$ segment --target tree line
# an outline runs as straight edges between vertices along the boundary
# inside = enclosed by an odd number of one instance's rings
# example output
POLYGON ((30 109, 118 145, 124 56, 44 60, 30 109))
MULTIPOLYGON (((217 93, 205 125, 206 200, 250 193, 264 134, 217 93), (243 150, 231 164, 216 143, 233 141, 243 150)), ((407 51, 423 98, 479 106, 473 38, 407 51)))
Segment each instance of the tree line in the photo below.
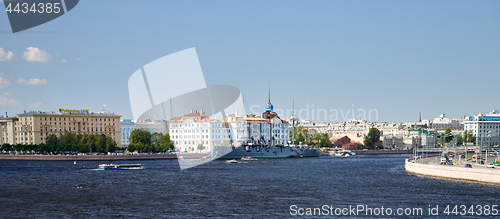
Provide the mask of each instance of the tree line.
POLYGON ((171 142, 169 134, 157 133, 151 133, 146 129, 134 129, 131 133, 129 139, 130 143, 128 147, 128 152, 132 152, 136 151, 149 153, 150 151, 155 153, 160 152, 165 152, 169 150, 174 149, 173 143, 171 142))
POLYGON ((92 149, 92 152, 104 153, 107 152, 115 152, 117 149, 117 145, 115 141, 110 137, 103 134, 98 135, 94 134, 76 134, 73 132, 67 132, 62 135, 58 137, 57 135, 51 134, 46 137, 46 142, 38 145, 34 144, 18 144, 14 145, 6 144, 1 145, 0 151, 10 152, 17 151, 17 152, 26 151, 32 151, 37 153, 64 152, 89 153, 92 149))
POLYGON ((324 147, 331 147, 331 142, 330 142, 328 134, 324 133, 322 133, 310 134, 309 131, 302 126, 297 126, 294 130, 290 129, 289 138, 290 136, 290 141, 293 141, 293 137, 295 137, 295 142, 294 142, 296 145, 301 143, 304 144, 313 146, 317 148, 324 147))
MULTIPOLYGON (((310 134, 309 131, 302 126, 297 126, 294 130, 290 129, 290 141, 293 141, 293 133, 295 136, 295 144, 299 144, 300 142, 303 144, 312 145, 317 148, 324 147, 332 147, 328 134, 322 133, 310 134)), ((364 139, 364 145, 358 143, 358 149, 365 148, 371 149, 375 148, 374 143, 380 140, 380 131, 376 128, 370 128, 370 129, 367 135, 364 139)), ((381 148, 383 147, 378 147, 381 148)))

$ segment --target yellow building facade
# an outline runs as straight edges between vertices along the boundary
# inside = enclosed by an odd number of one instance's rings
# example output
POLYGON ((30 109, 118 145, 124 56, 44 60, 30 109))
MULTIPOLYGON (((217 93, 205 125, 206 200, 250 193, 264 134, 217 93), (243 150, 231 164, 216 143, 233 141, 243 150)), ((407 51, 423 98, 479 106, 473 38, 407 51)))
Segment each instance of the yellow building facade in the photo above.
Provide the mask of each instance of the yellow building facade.
POLYGON ((59 137, 67 132, 73 132, 77 134, 104 134, 110 137, 116 142, 118 147, 121 147, 120 122, 120 116, 110 112, 104 111, 93 113, 84 110, 75 112, 66 110, 61 110, 58 112, 40 112, 42 111, 26 112, 21 114, 17 114, 17 117, 4 118, 0 118, 0 144, 6 143, 13 144, 38 144, 45 143, 48 135, 53 134, 59 137))

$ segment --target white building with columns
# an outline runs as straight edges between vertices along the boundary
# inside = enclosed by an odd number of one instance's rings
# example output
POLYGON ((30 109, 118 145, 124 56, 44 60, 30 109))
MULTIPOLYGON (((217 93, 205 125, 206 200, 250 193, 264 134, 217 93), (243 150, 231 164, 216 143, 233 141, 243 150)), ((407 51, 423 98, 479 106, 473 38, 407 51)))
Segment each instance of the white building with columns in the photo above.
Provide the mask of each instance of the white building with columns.
POLYGON ((231 142, 231 133, 227 124, 223 121, 213 118, 195 110, 190 113, 181 117, 176 117, 170 120, 169 129, 170 136, 176 150, 182 152, 193 153, 210 152, 213 145, 229 145, 231 142))

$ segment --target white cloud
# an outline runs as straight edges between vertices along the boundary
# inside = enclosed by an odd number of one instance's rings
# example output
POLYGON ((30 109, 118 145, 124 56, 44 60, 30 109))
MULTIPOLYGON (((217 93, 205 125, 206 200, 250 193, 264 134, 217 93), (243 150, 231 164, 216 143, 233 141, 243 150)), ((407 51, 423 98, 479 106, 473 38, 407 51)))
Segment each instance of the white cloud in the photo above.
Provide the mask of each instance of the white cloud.
POLYGON ((28 107, 33 108, 38 108, 41 104, 42 106, 42 102, 34 102, 36 103, 32 103, 28 105, 28 107))
POLYGON ((3 79, 0 75, 0 88, 3 88, 8 86, 12 83, 10 81, 4 78, 3 79))
POLYGON ((12 95, 12 93, 4 92, 4 96, 8 96, 12 95))
POLYGON ((18 85, 19 84, 34 85, 46 85, 47 83, 45 79, 31 78, 27 80, 23 79, 25 78, 21 78, 17 80, 18 85))
POLYGON ((36 62, 45 62, 49 60, 50 58, 50 54, 45 51, 35 47, 29 47, 28 46, 27 51, 24 52, 24 57, 27 61, 36 62))
POLYGON ((10 51, 6 51, 2 48, 0 48, 0 61, 7 61, 12 60, 13 56, 13 53, 10 51))
POLYGON ((61 61, 62 63, 66 63, 68 61, 66 59, 62 59, 61 61))
POLYGON ((8 98, 1 95, 0 96, 0 106, 16 106, 20 102, 19 100, 11 99, 8 98))

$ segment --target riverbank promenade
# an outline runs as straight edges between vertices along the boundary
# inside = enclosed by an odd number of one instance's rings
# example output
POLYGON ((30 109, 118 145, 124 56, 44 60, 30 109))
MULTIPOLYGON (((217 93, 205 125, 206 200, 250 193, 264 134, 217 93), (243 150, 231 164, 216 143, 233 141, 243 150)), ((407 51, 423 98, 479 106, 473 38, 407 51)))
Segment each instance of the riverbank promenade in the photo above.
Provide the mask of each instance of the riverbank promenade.
POLYGON ((480 182, 487 183, 500 184, 500 166, 495 166, 495 168, 489 168, 485 165, 469 161, 471 160, 459 159, 453 161, 455 165, 441 165, 440 155, 432 155, 417 159, 411 158, 405 160, 405 171, 419 175, 442 178, 463 180, 480 182), (466 164, 470 164, 473 168, 465 168, 466 164), (457 160, 460 164, 456 165, 457 160))

